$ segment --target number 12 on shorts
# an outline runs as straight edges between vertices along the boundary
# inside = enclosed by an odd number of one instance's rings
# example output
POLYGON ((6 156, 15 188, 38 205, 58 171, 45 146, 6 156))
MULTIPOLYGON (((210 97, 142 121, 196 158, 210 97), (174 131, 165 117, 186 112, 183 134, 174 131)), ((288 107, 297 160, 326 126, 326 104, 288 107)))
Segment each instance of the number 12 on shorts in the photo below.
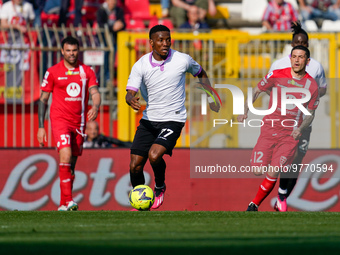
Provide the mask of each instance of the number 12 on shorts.
POLYGON ((255 151, 254 154, 253 162, 256 163, 263 163, 262 156, 263 158, 263 152, 261 151, 255 151))

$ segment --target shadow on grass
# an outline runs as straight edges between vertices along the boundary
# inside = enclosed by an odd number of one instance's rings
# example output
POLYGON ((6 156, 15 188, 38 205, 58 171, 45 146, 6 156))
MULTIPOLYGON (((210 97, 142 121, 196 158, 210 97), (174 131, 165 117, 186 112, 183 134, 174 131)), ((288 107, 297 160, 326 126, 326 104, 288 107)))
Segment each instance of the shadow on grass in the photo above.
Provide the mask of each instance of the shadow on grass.
POLYGON ((202 254, 206 255, 213 254, 262 254, 288 255, 299 254, 337 254, 340 248, 339 240, 325 241, 317 241, 317 238, 309 238, 314 240, 301 240, 281 242, 275 238, 269 239, 267 244, 260 241, 258 244, 255 239, 240 239, 217 239, 213 241, 204 242, 203 240, 187 240, 184 242, 159 242, 159 240, 147 241, 143 244, 143 240, 116 242, 118 241, 99 241, 70 243, 69 240, 65 245, 64 243, 36 242, 4 243, 0 243, 0 254, 23 254, 27 255, 32 254, 46 254, 50 255, 59 254, 78 254, 85 255, 89 254, 93 255, 110 254, 124 255, 149 254, 173 254, 177 255, 184 254, 202 254))

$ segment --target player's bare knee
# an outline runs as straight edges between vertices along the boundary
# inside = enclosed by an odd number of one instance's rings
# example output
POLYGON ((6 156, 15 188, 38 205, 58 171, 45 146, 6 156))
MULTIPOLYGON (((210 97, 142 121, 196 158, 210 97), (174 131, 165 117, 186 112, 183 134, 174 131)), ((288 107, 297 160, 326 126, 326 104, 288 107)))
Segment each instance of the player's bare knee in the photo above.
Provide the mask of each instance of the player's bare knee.
POLYGON ((61 156, 60 157, 60 162, 63 163, 71 163, 71 156, 69 155, 63 155, 61 156))
POLYGON ((155 151, 151 151, 150 149, 148 157, 149 159, 149 161, 151 165, 155 165, 159 163, 162 157, 161 156, 163 155, 161 155, 155 151))
POLYGON ((135 173, 137 173, 143 170, 143 166, 137 163, 139 162, 132 160, 131 159, 130 166, 130 172, 135 173))

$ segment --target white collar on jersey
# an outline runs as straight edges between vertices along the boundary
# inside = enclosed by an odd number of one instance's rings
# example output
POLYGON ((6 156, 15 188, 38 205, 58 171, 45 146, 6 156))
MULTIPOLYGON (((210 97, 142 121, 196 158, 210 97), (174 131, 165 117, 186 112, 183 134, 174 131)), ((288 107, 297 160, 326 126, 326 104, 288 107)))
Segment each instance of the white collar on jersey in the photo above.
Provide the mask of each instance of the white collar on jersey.
POLYGON ((167 58, 160 64, 152 62, 152 60, 153 50, 151 53, 149 59, 149 61, 152 67, 157 67, 159 66, 161 71, 164 71, 164 65, 166 61, 170 58, 172 50, 171 52, 171 49, 169 49, 169 52, 167 58))

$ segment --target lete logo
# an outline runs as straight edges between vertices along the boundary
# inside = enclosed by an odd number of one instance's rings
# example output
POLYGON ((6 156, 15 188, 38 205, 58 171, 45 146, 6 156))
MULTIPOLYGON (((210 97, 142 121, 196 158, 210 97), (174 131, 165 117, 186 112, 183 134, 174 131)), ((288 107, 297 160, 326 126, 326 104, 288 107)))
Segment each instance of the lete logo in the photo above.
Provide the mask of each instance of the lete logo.
MULTIPOLYGON (((60 197, 59 178, 57 178, 57 170, 58 166, 56 160, 50 155, 41 153, 27 157, 17 164, 11 172, 0 195, 0 207, 9 210, 36 210, 44 207, 51 199, 55 205, 59 205, 60 197), (24 191, 28 193, 38 192, 48 185, 51 185, 51 191, 50 196, 47 194, 41 194, 39 198, 33 201, 20 201, 15 195, 20 183, 24 191), (43 162, 47 163, 47 167, 44 173, 39 179, 32 183, 34 176, 38 169, 36 165, 43 162)), ((95 207, 99 207, 108 203, 113 195, 118 204, 125 207, 129 207, 130 205, 128 197, 128 193, 131 189, 129 173, 122 176, 117 182, 113 192, 107 191, 106 188, 108 182, 116 177, 116 174, 111 171, 113 164, 113 158, 101 158, 98 164, 97 171, 93 172, 88 175, 81 171, 76 171, 76 176, 73 191, 78 193, 73 199, 78 203, 84 199, 84 195, 81 191, 91 183, 92 185, 88 199, 91 205, 95 207)), ((151 179, 148 173, 144 172, 147 186, 150 183, 151 179)), ((25 200, 25 196, 21 198, 25 200)))
POLYGON ((80 88, 79 84, 72 82, 74 83, 70 83, 67 87, 66 90, 68 95, 72 97, 77 97, 80 93, 80 88))
MULTIPOLYGON (((336 163, 337 167, 333 172, 333 176, 326 181, 319 182, 323 178, 324 173, 320 172, 314 172, 302 170, 296 185, 290 196, 288 197, 287 204, 292 207, 299 210, 306 211, 323 211, 328 209, 334 206, 338 202, 339 198, 339 194, 335 194, 327 199, 322 201, 312 201, 302 198, 307 189, 310 184, 314 191, 320 193, 328 191, 337 186, 340 182, 340 157, 336 155, 329 154, 331 155, 327 155, 321 156, 308 163, 310 165, 324 164, 331 163, 336 163)), ((276 198, 271 199, 271 205, 274 206, 276 198)))

